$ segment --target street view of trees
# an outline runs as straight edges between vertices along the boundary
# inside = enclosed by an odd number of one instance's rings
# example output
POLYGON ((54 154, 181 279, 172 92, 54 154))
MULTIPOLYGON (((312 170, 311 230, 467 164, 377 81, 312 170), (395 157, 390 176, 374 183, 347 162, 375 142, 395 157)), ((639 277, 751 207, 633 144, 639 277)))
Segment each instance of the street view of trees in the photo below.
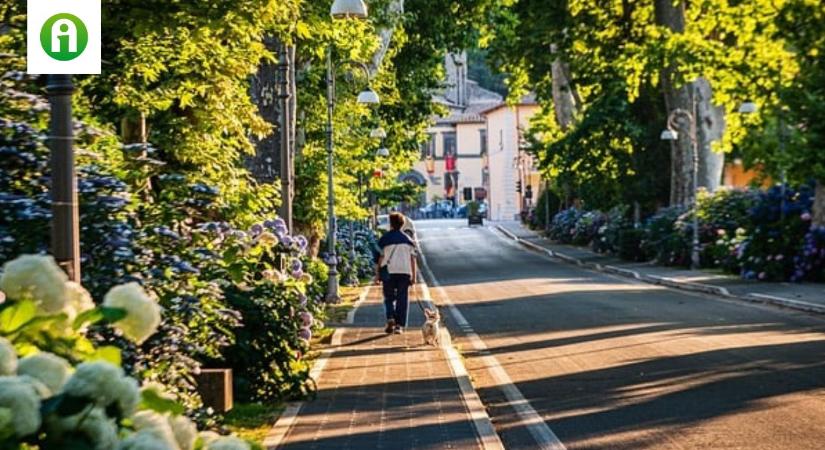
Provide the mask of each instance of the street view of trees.
POLYGON ((532 128, 531 149, 539 160, 551 192, 537 202, 553 214, 550 224, 539 210, 531 220, 562 242, 596 243, 627 258, 686 264, 690 250, 688 221, 697 187, 704 187, 697 210, 702 224, 703 264, 762 279, 822 280, 825 274, 825 201, 825 6, 818 0, 597 1, 593 0, 373 0, 368 21, 332 20, 329 0, 103 0, 103 75, 75 77, 74 104, 83 286, 69 282, 50 259, 30 255, 49 252, 51 212, 48 130, 49 112, 44 77, 26 75, 26 1, 6 0, 0 6, 0 261, 4 266, 0 287, 0 355, 15 363, 0 364, 0 448, 112 448, 119 439, 124 448, 248 448, 248 443, 194 430, 221 429, 221 417, 205 407, 195 379, 202 368, 233 368, 237 395, 243 401, 272 402, 311 394, 307 357, 313 337, 324 329, 326 269, 321 243, 327 236, 325 53, 331 47, 336 60, 366 64, 369 80, 352 66, 340 66, 333 123, 336 137, 334 188, 340 235, 338 258, 343 280, 353 283, 370 275, 373 234, 356 222, 367 218, 366 184, 383 207, 414 197, 413 188, 396 181, 415 161, 433 115, 443 112, 430 99, 442 85, 445 53, 469 48, 496 73, 478 70, 486 85, 516 97, 535 91, 543 109, 532 128), (284 199, 277 176, 265 176, 258 153, 285 133, 294 144, 293 228, 277 216, 284 199), (738 157, 772 183, 787 181, 780 189, 716 193, 726 158, 738 157), (699 167, 698 186, 693 185, 693 146, 686 122, 679 122, 676 141, 661 141, 670 113, 678 108, 695 114, 699 167), (294 71, 287 110, 278 109, 278 64, 287 61, 294 71), (382 97, 380 106, 357 104, 356 95, 367 83, 382 97), (88 392, 89 383, 105 379, 114 384, 102 394, 88 392), (51 367, 60 377, 40 380, 34 367, 51 367), (131 300, 147 307, 148 316, 126 307, 131 300), (752 115, 738 112, 747 101, 759 106, 752 115), (378 126, 388 134, 381 143, 369 134, 378 126), (389 148, 389 158, 375 157, 380 145, 389 148), (286 126, 275 120, 288 110, 286 126))

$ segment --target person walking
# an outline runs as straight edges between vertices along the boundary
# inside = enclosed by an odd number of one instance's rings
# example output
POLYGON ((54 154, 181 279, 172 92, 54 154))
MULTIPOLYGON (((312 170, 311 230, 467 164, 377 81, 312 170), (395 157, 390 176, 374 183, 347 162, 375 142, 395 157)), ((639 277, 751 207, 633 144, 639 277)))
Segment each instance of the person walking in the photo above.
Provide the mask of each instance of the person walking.
POLYGON ((378 242, 381 252, 376 265, 376 281, 383 285, 384 302, 387 321, 385 331, 389 333, 401 334, 406 325, 407 319, 409 287, 416 279, 416 246, 412 239, 400 230, 404 227, 405 219, 402 214, 396 212, 389 215, 390 231, 384 234, 378 242))

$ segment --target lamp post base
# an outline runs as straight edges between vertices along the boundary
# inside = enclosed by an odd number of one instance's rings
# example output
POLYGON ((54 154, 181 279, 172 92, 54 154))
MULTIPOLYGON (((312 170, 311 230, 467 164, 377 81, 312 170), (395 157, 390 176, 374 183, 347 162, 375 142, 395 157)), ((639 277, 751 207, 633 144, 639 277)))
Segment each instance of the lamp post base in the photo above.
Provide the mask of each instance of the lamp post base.
POLYGON ((338 274, 336 265, 330 265, 328 275, 328 284, 327 293, 325 298, 325 302, 331 304, 336 304, 340 303, 341 299, 339 293, 339 285, 338 274))

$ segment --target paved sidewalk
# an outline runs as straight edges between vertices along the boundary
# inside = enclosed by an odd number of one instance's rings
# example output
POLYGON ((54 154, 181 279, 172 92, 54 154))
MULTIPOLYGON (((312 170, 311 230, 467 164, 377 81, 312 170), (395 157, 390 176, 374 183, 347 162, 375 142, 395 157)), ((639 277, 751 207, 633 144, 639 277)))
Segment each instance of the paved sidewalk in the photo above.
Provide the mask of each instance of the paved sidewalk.
POLYGON ((661 266, 650 263, 637 263, 624 261, 618 258, 595 253, 586 248, 553 243, 517 222, 497 222, 493 224, 518 239, 526 246, 551 251, 553 255, 569 262, 646 281, 682 289, 712 293, 723 296, 757 302, 768 303, 800 310, 825 314, 825 285, 812 283, 784 283, 748 281, 732 275, 702 270, 697 271, 661 266))
POLYGON ((318 397, 304 403, 278 448, 291 450, 306 449, 366 450, 371 449, 401 450, 406 449, 478 449, 483 448, 443 349, 423 345, 419 327, 423 322, 423 313, 414 303, 410 303, 409 329, 403 335, 388 335, 383 332, 384 315, 380 289, 372 287, 366 301, 357 309, 353 324, 344 329, 341 342, 328 359, 317 381, 318 397))

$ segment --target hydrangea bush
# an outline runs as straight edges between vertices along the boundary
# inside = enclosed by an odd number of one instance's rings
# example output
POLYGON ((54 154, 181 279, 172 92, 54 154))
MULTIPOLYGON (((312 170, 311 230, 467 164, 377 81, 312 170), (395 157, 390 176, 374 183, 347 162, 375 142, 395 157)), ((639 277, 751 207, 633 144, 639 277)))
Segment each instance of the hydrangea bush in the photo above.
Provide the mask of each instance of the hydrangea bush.
POLYGON ((137 380, 126 375, 120 365, 120 351, 115 347, 97 347, 81 332, 90 325, 115 327, 124 335, 136 341, 142 341, 155 332, 160 321, 160 308, 141 286, 134 283, 115 287, 108 292, 102 306, 95 306, 88 293, 79 285, 69 282, 50 256, 25 255, 4 264, 0 281, 0 434, 0 448, 9 449, 37 448, 42 450, 74 448, 108 450, 113 449, 204 450, 224 448, 250 449, 248 444, 235 438, 198 434, 194 423, 183 415, 184 409, 155 385, 141 389, 137 380))
MULTIPOLYGON (((262 220, 274 214, 276 186, 259 186, 256 198, 234 197, 204 182, 198 172, 162 163, 164 151, 149 144, 120 145, 115 134, 86 125, 81 107, 76 125, 83 284, 91 294, 77 289, 65 294, 73 302, 94 307, 93 297, 103 302, 98 311, 132 310, 116 329, 91 320, 85 325, 82 345, 76 345, 77 334, 51 343, 53 353, 77 363, 66 355, 71 348, 103 348, 102 354, 117 353, 124 372, 145 381, 158 382, 185 407, 186 413, 202 424, 215 422, 197 395, 195 377, 201 367, 232 367, 246 386, 266 385, 264 398, 285 397, 308 390, 303 353, 322 313, 320 299, 326 284, 325 266, 306 253, 307 239, 287 234, 282 220, 262 220), (257 372, 225 357, 253 337, 266 336, 257 372), (165 311, 158 324, 146 319, 147 305, 157 305, 165 311), (245 309, 247 300, 262 305, 260 309, 245 309), (151 292, 151 304, 138 291, 151 292), (146 325, 157 326, 157 331, 148 335, 146 325), (263 310, 269 311, 266 320, 258 321, 263 310)), ((39 96, 26 94, 31 101, 11 102, 4 75, 0 75, 0 218, 0 264, 25 253, 44 253, 48 250, 50 217, 48 149, 44 146, 48 104, 39 96)), ((54 311, 57 294, 43 291, 34 310, 54 311)), ((37 284, 62 277, 60 272, 43 271, 37 284)), ((26 90, 14 81, 13 92, 26 90)), ((61 311, 70 319, 73 312, 61 311)))
POLYGON ((562 243, 572 243, 576 232, 576 226, 583 214, 585 213, 574 207, 563 210, 555 215, 552 220, 548 233, 550 238, 562 243))
POLYGON ((374 232, 360 222, 352 221, 342 221, 337 232, 336 251, 338 259, 338 269, 342 283, 352 286, 358 285, 361 281, 374 277, 375 256, 377 249, 377 240, 374 232))
MULTIPOLYGON (((722 269, 727 272, 738 274, 747 279, 769 281, 825 281, 825 231, 820 227, 811 227, 812 190, 809 185, 794 189, 776 186, 764 191, 753 189, 721 189, 713 193, 699 191, 697 214, 698 218, 702 267, 722 269)), ((591 244, 594 250, 600 252, 617 253, 624 259, 639 261, 652 260, 660 264, 687 267, 690 263, 693 228, 693 212, 683 207, 662 208, 644 221, 640 229, 635 229, 627 217, 627 209, 616 208, 606 215, 606 222, 600 225, 595 236, 590 237, 590 229, 600 223, 599 214, 569 209, 554 216, 550 236, 561 243, 591 244)))

